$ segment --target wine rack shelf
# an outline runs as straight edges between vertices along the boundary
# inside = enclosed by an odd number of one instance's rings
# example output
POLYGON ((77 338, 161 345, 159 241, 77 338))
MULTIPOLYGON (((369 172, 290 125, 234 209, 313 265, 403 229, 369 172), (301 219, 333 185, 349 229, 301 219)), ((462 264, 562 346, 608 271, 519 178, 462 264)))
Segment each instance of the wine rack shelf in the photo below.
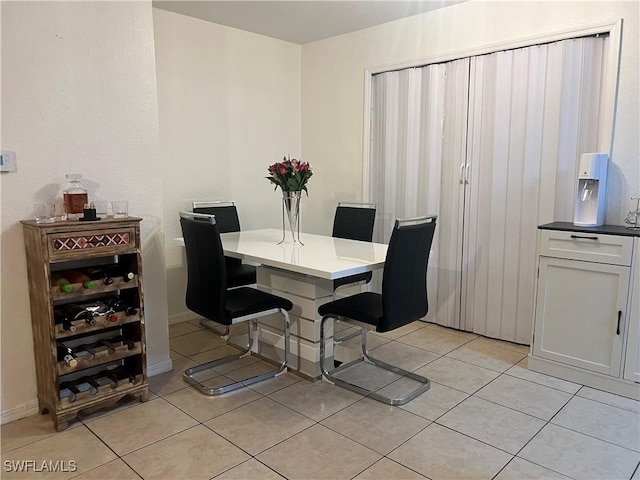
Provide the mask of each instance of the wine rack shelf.
POLYGON ((95 325, 90 325, 84 320, 74 320, 69 323, 76 329, 73 331, 65 330, 63 324, 55 324, 55 339, 63 339, 69 337, 73 337, 87 333, 99 332, 105 329, 127 324, 140 322, 141 318, 139 314, 131 315, 127 315, 123 312, 116 312, 115 315, 118 320, 111 321, 104 317, 94 317, 95 325))
POLYGON ((58 374, 63 375, 87 368, 107 363, 124 358, 140 354, 142 350, 140 342, 134 342, 133 346, 130 348, 126 345, 122 345, 115 347, 114 351, 109 351, 108 349, 104 349, 98 352, 90 359, 88 355, 86 356, 77 358, 77 364, 74 366, 69 366, 63 361, 57 363, 58 374))
POLYGON ((57 431, 65 429, 70 421, 82 412, 86 413, 109 406, 126 397, 139 397, 140 401, 148 400, 142 266, 140 246, 140 218, 131 217, 123 219, 108 218, 93 222, 65 221, 39 225, 34 221, 22 221, 25 241, 38 392, 39 409, 42 414, 50 413, 57 431), (125 268, 129 276, 101 277, 93 281, 93 288, 85 288, 81 280, 74 280, 65 291, 51 283, 68 271, 100 270, 100 266, 125 268), (63 358, 67 349, 71 352, 69 357, 63 358))
POLYGON ((147 388, 142 375, 136 375, 133 381, 126 379, 120 380, 116 386, 111 386, 107 384, 98 386, 97 391, 88 389, 77 394, 72 402, 66 391, 64 397, 60 398, 60 405, 64 408, 76 408, 81 407, 82 409, 99 404, 102 406, 108 406, 123 397, 127 395, 146 394, 147 388))
POLYGON ((103 281, 96 281, 97 285, 93 288, 89 289, 84 288, 81 283, 77 283, 71 284, 72 290, 71 292, 64 292, 54 288, 52 292, 52 298, 54 302, 71 299, 78 300, 82 297, 92 297, 99 294, 115 292, 120 290, 138 287, 138 281, 137 276, 135 278, 127 282, 120 280, 114 280, 113 284, 106 285, 101 282, 103 281))

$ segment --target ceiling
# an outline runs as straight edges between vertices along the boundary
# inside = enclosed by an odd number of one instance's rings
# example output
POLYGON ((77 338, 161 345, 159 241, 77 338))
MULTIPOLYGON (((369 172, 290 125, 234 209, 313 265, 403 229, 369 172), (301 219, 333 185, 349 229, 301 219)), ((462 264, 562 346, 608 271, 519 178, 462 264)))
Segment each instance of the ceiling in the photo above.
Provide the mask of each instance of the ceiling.
POLYGON ((459 3, 466 0, 343 0, 339 1, 327 0, 284 0, 274 1, 268 0, 248 1, 242 0, 228 1, 154 0, 153 6, 159 8, 216 23, 299 44, 303 44, 347 33, 459 3))

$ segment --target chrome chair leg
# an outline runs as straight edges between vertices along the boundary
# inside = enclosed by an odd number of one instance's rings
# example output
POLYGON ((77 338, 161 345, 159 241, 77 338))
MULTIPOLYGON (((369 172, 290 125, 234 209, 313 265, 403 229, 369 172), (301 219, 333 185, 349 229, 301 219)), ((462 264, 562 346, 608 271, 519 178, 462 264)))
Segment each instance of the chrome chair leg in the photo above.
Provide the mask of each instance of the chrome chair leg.
POLYGON ((244 358, 250 356, 252 352, 257 352, 257 335, 256 331, 257 327, 257 322, 254 320, 246 321, 247 325, 247 345, 245 351, 246 353, 242 354, 240 358, 244 358))
POLYGON ((199 324, 204 328, 211 331, 222 338, 226 343, 229 339, 230 333, 230 328, 227 324, 224 329, 224 333, 222 333, 210 324, 216 323, 211 321, 204 318, 200 318, 199 324))
POLYGON ((328 320, 335 317, 327 315, 322 318, 320 328, 320 358, 322 375, 324 380, 341 387, 355 392, 389 405, 403 405, 430 389, 430 381, 428 378, 386 363, 371 357, 367 349, 367 332, 366 328, 361 328, 362 342, 361 341, 362 358, 349 362, 331 370, 327 370, 325 365, 326 361, 325 336, 325 325, 328 320), (372 364, 377 367, 411 379, 421 384, 420 386, 412 391, 408 394, 398 398, 389 397, 382 395, 377 392, 349 382, 336 377, 335 374, 361 362, 366 362, 372 364))
POLYGON ((247 348, 236 354, 229 355, 222 358, 187 369, 183 374, 183 378, 202 393, 211 396, 223 394, 270 378, 273 378, 287 372, 287 368, 290 356, 290 319, 287 311, 283 309, 277 309, 283 316, 283 329, 285 344, 285 351, 284 358, 281 364, 277 369, 255 376, 234 382, 228 384, 220 387, 208 387, 195 378, 196 374, 205 370, 212 369, 217 366, 237 360, 250 355, 255 342, 257 342, 257 336, 256 332, 252 332, 253 326, 250 324, 254 321, 248 321, 249 337, 247 348))

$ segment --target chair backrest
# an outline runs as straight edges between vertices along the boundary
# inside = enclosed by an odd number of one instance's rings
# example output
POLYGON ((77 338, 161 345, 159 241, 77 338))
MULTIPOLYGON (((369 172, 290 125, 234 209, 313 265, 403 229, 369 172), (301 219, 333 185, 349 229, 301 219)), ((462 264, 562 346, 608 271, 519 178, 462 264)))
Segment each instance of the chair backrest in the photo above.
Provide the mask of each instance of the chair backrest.
POLYGON ((193 212, 202 214, 215 215, 218 228, 220 233, 237 232, 241 231, 237 209, 233 201, 216 201, 212 202, 193 202, 192 207, 193 212))
POLYGON ((226 268, 222 244, 215 215, 196 214, 188 212, 180 212, 180 222, 185 244, 187 260, 188 276, 186 296, 186 305, 192 311, 208 319, 223 324, 228 324, 228 317, 225 307, 226 302, 227 280, 226 268))
POLYGON ((389 331, 424 317, 428 311, 426 275, 431 246, 436 226, 436 216, 430 216, 396 221, 388 247, 383 273, 382 290, 383 312, 383 318, 377 328, 379 332, 389 331))
POLYGON ((332 237, 372 242, 376 211, 375 204, 339 203, 336 209, 333 226, 332 237))

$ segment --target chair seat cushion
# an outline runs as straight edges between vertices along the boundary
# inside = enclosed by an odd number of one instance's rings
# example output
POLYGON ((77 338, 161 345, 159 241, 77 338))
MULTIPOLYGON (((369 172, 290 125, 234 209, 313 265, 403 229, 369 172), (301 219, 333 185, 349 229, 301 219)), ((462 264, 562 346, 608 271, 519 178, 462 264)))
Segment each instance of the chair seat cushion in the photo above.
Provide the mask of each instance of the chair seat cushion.
POLYGON ((240 286, 250 285, 256 283, 256 268, 257 267, 240 263, 231 267, 227 264, 227 287, 232 288, 240 286))
POLYGON ((288 311, 292 309, 293 305, 292 302, 284 298, 273 295, 269 293, 252 288, 246 287, 243 287, 231 290, 228 289, 225 308, 230 319, 241 317, 276 308, 281 308, 288 311))
POLYGON ((318 310, 319 314, 323 316, 328 315, 333 315, 348 318, 374 326, 378 326, 383 315, 382 295, 371 292, 364 292, 356 295, 346 297, 320 306, 318 310))
POLYGON ((333 280, 333 287, 334 291, 340 286, 349 284, 354 283, 369 283, 372 278, 372 272, 364 272, 366 273, 357 274, 345 277, 340 278, 333 280))

